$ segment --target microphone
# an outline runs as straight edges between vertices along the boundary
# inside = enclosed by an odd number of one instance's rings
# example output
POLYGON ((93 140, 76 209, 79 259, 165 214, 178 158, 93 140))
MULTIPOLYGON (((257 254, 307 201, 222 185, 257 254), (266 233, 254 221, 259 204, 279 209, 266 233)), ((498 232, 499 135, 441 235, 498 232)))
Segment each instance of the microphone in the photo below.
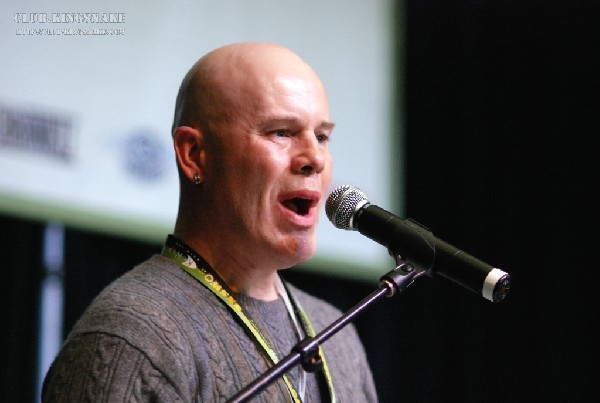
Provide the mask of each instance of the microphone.
POLYGON ((476 293, 493 302, 504 300, 510 289, 511 278, 509 274, 484 262, 437 238, 426 228, 410 219, 403 219, 375 205, 371 204, 364 193, 355 187, 344 185, 334 190, 327 199, 325 208, 327 216, 335 227, 346 230, 357 230, 362 234, 388 248, 391 253, 399 255, 403 260, 432 277, 437 274, 476 293))

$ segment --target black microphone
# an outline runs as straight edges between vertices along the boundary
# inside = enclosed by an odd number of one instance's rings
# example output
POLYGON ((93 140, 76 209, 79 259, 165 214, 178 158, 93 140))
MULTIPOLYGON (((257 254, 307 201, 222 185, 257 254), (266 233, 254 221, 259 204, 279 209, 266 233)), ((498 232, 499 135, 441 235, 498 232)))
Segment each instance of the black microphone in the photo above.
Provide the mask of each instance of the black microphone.
POLYGON ((364 193, 357 188, 345 185, 334 190, 327 199, 325 208, 327 217, 338 228, 348 230, 357 230, 362 234, 388 248, 390 252, 430 276, 436 274, 448 279, 476 293, 493 302, 504 300, 510 289, 511 278, 509 274, 484 262, 437 238, 425 227, 409 219, 403 219, 369 202, 364 193))

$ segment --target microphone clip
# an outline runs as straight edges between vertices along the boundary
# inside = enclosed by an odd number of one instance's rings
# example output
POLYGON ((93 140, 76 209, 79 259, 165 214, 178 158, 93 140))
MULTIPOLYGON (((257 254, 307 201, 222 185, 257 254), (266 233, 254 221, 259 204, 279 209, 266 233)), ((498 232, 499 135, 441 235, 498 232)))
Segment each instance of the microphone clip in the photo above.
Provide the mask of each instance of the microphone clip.
POLYGON ((387 288, 387 297, 391 297, 406 290, 417 278, 425 274, 425 270, 416 268, 412 265, 404 260, 399 254, 390 251, 390 254, 395 258, 396 264, 395 268, 380 278, 381 284, 387 288))

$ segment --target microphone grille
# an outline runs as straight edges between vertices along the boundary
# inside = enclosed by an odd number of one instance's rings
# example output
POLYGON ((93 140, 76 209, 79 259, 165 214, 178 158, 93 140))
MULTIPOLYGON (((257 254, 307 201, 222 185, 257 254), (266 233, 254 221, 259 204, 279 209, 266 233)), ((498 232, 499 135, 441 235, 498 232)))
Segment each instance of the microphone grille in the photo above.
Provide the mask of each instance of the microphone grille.
POLYGON ((356 211, 361 207, 368 202, 366 195, 359 189, 348 185, 344 185, 337 188, 331 193, 326 202, 325 209, 327 217, 335 227, 347 230, 355 230, 352 224, 352 220, 356 211))

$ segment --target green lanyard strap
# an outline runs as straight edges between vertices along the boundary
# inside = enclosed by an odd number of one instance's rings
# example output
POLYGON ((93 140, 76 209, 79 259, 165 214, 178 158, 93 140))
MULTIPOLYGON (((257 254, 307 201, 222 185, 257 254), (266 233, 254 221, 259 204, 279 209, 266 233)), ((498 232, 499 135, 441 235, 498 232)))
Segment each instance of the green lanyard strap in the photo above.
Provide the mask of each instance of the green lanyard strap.
MULTIPOLYGON (((261 349, 264 356, 272 364, 276 364, 279 360, 274 350, 266 338, 260 331, 254 322, 244 311, 241 305, 236 301, 232 292, 228 287, 210 267, 207 263, 190 248, 174 237, 170 235, 162 251, 162 255, 171 259, 179 264, 181 268, 197 280, 221 300, 237 317, 251 334, 255 342, 261 349)), ((311 337, 315 337, 315 332, 305 312, 294 297, 287 291, 296 312, 300 317, 305 333, 311 337)), ((319 351, 323 364, 323 369, 331 398, 331 402, 335 403, 336 399, 332 379, 323 352, 319 346, 319 351)), ((301 403, 301 400, 287 375, 282 376, 294 403, 301 403)))

